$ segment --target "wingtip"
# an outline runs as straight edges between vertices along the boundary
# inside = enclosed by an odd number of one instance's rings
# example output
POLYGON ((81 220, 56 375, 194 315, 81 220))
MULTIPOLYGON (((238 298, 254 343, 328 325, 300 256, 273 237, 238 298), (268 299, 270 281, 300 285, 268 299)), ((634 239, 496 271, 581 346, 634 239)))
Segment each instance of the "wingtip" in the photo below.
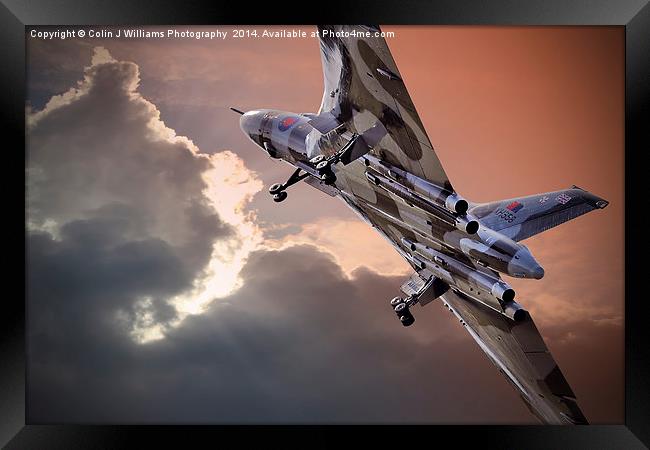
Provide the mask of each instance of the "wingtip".
POLYGON ((609 201, 606 200, 598 197, 586 190, 574 184, 573 186, 572 184, 572 189, 577 189, 582 191, 592 197, 595 197, 595 203, 593 199, 592 201, 596 208, 600 209, 604 209, 605 208, 609 205, 609 201))

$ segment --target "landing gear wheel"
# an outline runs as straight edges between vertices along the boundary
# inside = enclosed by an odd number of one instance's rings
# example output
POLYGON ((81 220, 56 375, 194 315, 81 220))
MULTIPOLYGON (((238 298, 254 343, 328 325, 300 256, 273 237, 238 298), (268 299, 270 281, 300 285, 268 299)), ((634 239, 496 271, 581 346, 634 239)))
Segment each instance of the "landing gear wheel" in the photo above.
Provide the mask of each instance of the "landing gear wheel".
POLYGON ((313 164, 318 164, 325 159, 323 155, 318 155, 316 156, 309 161, 313 164))
POLYGON ((331 185, 335 183, 337 178, 336 177, 332 172, 327 172, 322 175, 321 176, 321 180, 327 185, 331 185))
MULTIPOLYGON (((276 183, 272 185, 271 185, 269 189, 269 193, 272 195, 274 195, 283 191, 283 185, 280 183, 276 183)), ((286 199, 286 194, 285 197, 286 199)))
POLYGON ((407 305, 404 303, 398 303, 394 308, 395 311, 400 317, 405 314, 408 313, 407 305))
POLYGON ((276 202, 281 202, 285 200, 287 198, 288 194, 284 191, 281 191, 273 195, 273 201, 276 202))
POLYGON ((395 297, 390 303, 394 308, 394 310, 403 326, 408 326, 412 325, 415 321, 414 317, 410 311, 409 307, 406 302, 406 300, 399 297, 395 297))
POLYGON ((411 326, 415 321, 415 319, 413 315, 409 311, 408 313, 400 317, 400 320, 403 326, 408 327, 406 326, 411 326))

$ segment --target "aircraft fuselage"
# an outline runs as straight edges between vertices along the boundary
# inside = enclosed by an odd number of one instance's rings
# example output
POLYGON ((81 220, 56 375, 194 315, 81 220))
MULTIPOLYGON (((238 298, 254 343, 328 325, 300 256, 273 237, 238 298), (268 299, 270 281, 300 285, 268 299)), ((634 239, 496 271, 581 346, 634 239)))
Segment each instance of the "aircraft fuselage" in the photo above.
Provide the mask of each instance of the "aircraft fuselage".
MULTIPOLYGON (((467 214, 468 202, 461 198, 411 174, 398 166, 387 163, 371 152, 344 165, 339 162, 331 165, 334 180, 326 189, 332 190, 359 214, 367 219, 366 211, 374 211, 373 217, 382 217, 384 224, 370 223, 387 237, 412 266, 428 269, 438 277, 471 296, 495 297, 493 286, 498 284, 497 291, 512 291, 510 287, 496 276, 497 272, 520 278, 541 278, 545 272, 526 247, 483 225, 476 219, 467 214), (441 265, 435 263, 436 257, 449 260, 457 269, 447 277, 441 265), (405 238, 398 242, 382 231, 385 227, 397 227, 405 238), (415 248, 407 243, 416 241, 425 242, 423 248, 415 248)), ((341 127, 323 135, 309 123, 317 115, 268 110, 255 110, 241 115, 240 126, 246 135, 273 158, 280 159, 305 172, 304 176, 318 178, 317 163, 330 158, 356 138, 341 127)))

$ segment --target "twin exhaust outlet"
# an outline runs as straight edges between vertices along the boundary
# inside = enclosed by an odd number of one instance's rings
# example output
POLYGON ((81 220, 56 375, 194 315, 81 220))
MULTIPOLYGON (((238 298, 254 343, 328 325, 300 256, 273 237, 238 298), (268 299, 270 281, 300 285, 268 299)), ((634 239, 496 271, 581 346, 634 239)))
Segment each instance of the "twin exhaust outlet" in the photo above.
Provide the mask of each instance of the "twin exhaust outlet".
POLYGON ((364 155, 364 162, 369 169, 365 172, 366 178, 372 183, 404 200, 407 204, 417 207, 468 234, 475 234, 479 228, 479 222, 467 213, 469 206, 468 202, 457 194, 450 192, 416 176, 384 162, 371 155, 364 155))
MULTIPOLYGON (((453 286, 457 286, 459 279, 473 288, 488 293, 497 300, 503 314, 516 321, 523 321, 528 314, 521 305, 514 301, 515 291, 510 285, 498 278, 493 277, 486 273, 476 270, 421 243, 414 242, 406 238, 402 238, 402 244, 411 251, 410 260, 421 269, 426 269, 439 279, 453 286)), ((486 305, 493 308, 493 306, 486 303, 486 305)))

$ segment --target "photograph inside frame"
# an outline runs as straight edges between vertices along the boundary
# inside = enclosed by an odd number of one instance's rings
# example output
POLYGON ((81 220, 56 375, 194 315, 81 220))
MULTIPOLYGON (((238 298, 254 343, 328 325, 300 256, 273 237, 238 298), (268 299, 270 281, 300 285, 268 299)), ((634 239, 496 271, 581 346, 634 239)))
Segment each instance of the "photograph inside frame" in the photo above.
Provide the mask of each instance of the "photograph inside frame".
POLYGON ((347 26, 221 26, 27 27, 26 169, 27 187, 27 420, 32 423, 250 423, 619 424, 624 422, 624 29, 620 27, 347 26))

